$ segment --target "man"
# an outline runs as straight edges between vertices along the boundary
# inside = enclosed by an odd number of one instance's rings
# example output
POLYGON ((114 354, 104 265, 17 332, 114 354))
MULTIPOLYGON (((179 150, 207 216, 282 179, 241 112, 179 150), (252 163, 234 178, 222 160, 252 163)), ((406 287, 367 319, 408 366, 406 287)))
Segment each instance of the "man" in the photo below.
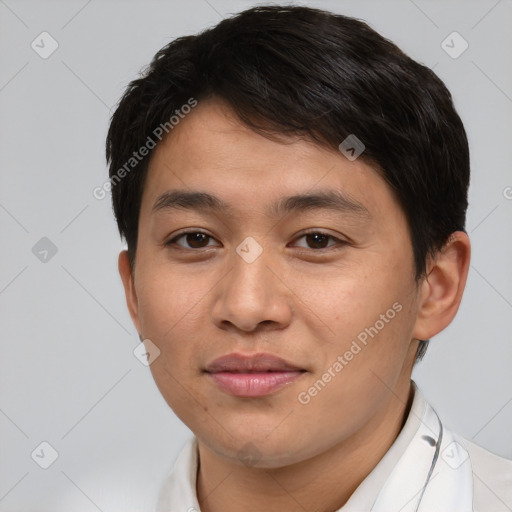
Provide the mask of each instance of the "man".
POLYGON ((119 266, 130 313, 145 348, 156 383, 168 404, 193 433, 161 490, 157 511, 407 511, 450 512, 512 510, 512 463, 487 452, 445 428, 410 377, 415 361, 423 356, 429 339, 450 324, 459 307, 470 262, 470 242, 464 229, 469 177, 469 152, 465 131, 446 87, 431 70, 415 62, 361 21, 305 7, 268 6, 249 9, 198 35, 179 38, 158 52, 144 76, 131 83, 112 118, 107 143, 114 211, 128 250, 120 253, 119 266))

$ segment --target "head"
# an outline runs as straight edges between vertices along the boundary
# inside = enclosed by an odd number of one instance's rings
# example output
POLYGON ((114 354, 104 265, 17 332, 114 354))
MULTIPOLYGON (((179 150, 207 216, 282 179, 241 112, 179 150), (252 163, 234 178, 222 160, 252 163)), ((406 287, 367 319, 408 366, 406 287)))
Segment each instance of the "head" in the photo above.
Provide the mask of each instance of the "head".
POLYGON ((416 62, 361 21, 308 7, 254 7, 194 36, 180 37, 159 51, 142 76, 130 84, 112 118, 107 140, 114 214, 128 248, 119 255, 119 267, 130 313, 141 338, 151 340, 161 354, 150 366, 160 391, 178 416, 213 449, 227 456, 235 448, 264 437, 267 465, 296 461, 355 434, 390 397, 382 381, 392 386, 409 380, 413 365, 423 354, 429 339, 450 324, 459 306, 469 263, 469 241, 464 230, 469 180, 469 152, 465 131, 445 84, 429 69, 416 62), (231 396, 213 383, 206 369, 217 357, 230 353, 272 353, 301 369, 301 377, 268 396, 253 398, 231 396), (294 412, 294 420, 270 435, 287 409, 294 412), (319 426, 318 415, 327 415, 319 426))

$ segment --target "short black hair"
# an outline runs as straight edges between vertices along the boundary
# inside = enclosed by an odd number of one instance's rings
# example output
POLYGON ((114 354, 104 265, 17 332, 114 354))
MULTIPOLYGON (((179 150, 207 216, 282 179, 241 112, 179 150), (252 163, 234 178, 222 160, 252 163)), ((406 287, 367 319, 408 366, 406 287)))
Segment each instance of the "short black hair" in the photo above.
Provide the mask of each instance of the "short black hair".
MULTIPOLYGON (((362 157, 383 177, 393 191, 407 218, 415 263, 416 281, 425 275, 428 256, 440 250, 454 231, 464 231, 469 181, 469 147, 463 124, 454 107, 450 92, 433 71, 410 58, 395 45, 360 20, 309 7, 269 5, 254 7, 237 14, 198 34, 177 38, 158 51, 140 77, 129 84, 111 120, 106 145, 114 211, 121 236, 126 239, 132 271, 135 267, 139 214, 144 183, 152 151, 137 161, 135 171, 127 172, 126 164, 141 147, 146 146, 159 126, 170 126, 169 119, 185 105, 212 97, 225 100, 244 124, 264 136, 278 139, 280 135, 298 135, 335 150, 352 133, 365 145, 362 157)), ((426 339, 417 354, 421 358, 426 348, 426 339)))

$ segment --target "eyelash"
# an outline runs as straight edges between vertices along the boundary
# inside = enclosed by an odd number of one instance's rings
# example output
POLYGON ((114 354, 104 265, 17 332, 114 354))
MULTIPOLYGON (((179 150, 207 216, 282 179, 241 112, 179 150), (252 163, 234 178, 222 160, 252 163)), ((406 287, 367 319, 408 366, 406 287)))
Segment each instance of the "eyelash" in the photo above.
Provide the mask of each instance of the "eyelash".
MULTIPOLYGON (((306 236, 315 234, 323 236, 333 240, 340 246, 347 245, 348 242, 340 239, 329 234, 318 230, 312 230, 303 233, 298 237, 294 240, 296 241, 306 236)), ((170 247, 176 243, 176 241, 185 236, 192 234, 202 234, 211 239, 214 239, 214 237, 202 231, 198 230, 193 230, 191 231, 186 231, 179 234, 170 240, 164 243, 165 247, 170 247)), ((303 247, 299 249, 317 252, 331 250, 335 245, 322 248, 318 249, 310 248, 305 248, 303 247)), ((196 252, 209 248, 209 246, 197 249, 178 246, 181 249, 188 250, 196 252)))

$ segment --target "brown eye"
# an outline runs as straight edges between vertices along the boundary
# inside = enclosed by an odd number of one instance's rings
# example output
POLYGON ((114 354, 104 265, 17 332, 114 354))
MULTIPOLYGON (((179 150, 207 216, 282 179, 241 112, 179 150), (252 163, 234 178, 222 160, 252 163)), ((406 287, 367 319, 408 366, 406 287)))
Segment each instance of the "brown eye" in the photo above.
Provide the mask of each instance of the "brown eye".
POLYGON ((183 248, 188 249, 201 249, 209 246, 208 243, 209 239, 213 238, 209 235, 202 232, 186 232, 182 233, 165 244, 168 246, 175 244, 183 248), (185 241, 186 245, 183 245, 177 242, 182 239, 186 240, 185 241))
POLYGON ((330 237, 320 233, 315 233, 317 234, 311 234, 305 235, 307 243, 313 248, 326 248, 330 237))
POLYGON ((305 233, 296 240, 304 239, 306 241, 306 245, 299 245, 299 247, 304 247, 310 249, 325 249, 333 246, 337 244, 340 245, 344 244, 345 242, 329 234, 315 231, 313 232, 305 233), (329 240, 335 241, 333 243, 329 245, 329 240))

